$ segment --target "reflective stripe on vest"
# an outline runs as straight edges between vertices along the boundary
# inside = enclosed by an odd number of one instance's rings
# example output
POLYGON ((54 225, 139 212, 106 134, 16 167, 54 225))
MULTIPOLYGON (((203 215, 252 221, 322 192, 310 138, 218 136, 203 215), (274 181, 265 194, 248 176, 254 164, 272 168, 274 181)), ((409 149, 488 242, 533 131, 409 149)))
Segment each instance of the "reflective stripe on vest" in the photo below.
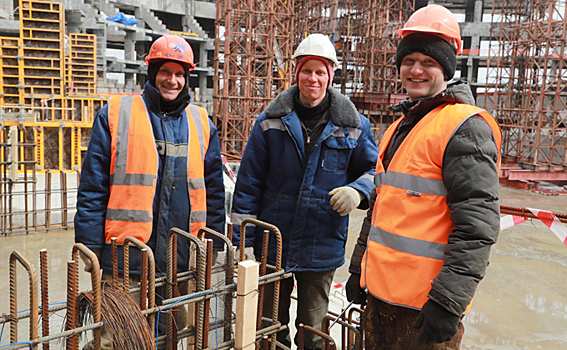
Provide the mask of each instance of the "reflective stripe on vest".
POLYGON ((152 206, 157 179, 158 157, 155 146, 154 137, 149 118, 144 102, 140 96, 115 96, 110 99, 108 110, 108 118, 111 137, 110 193, 105 221, 105 242, 110 242, 111 238, 116 237, 119 243, 123 243, 125 237, 132 236, 144 242, 148 241, 151 234, 153 217, 152 206))
POLYGON ((188 123, 188 145, 175 145, 163 142, 156 143, 148 113, 141 96, 117 96, 111 98, 109 106, 109 125, 112 138, 111 171, 111 189, 105 224, 105 238, 108 243, 112 237, 118 237, 118 243, 123 243, 125 237, 132 236, 146 243, 151 235, 153 218, 152 212, 158 168, 158 154, 155 147, 158 143, 163 147, 159 153, 174 157, 186 157, 188 169, 188 196, 191 202, 190 227, 191 232, 196 235, 199 229, 206 225, 206 194, 204 176, 204 156, 209 146, 210 130, 207 114, 202 108, 190 105, 187 109, 188 123))
POLYGON ((208 149, 210 137, 210 129, 209 120, 206 112, 203 108, 192 105, 187 108, 188 119, 189 135, 188 143, 189 147, 188 160, 188 187, 191 204, 190 223, 190 230, 193 235, 197 235, 199 230, 206 226, 207 213, 206 194, 204 168, 204 160, 208 149))
MULTIPOLYGON (((477 107, 461 104, 442 105, 426 115, 412 130, 400 146, 385 173, 381 160, 390 141, 401 120, 396 121, 386 132, 380 146, 379 160, 376 169, 375 184, 378 195, 373 210, 372 225, 365 254, 362 263, 363 274, 360 285, 368 287, 371 294, 391 304, 420 309, 427 300, 431 284, 443 265, 445 245, 454 226, 450 218, 450 212, 446 202, 446 191, 441 174, 445 149, 452 136, 464 121, 473 116, 479 116, 486 120, 493 132, 499 155, 501 142, 501 131, 495 119, 488 113, 477 107)), ((496 163, 500 164, 500 155, 496 163)))

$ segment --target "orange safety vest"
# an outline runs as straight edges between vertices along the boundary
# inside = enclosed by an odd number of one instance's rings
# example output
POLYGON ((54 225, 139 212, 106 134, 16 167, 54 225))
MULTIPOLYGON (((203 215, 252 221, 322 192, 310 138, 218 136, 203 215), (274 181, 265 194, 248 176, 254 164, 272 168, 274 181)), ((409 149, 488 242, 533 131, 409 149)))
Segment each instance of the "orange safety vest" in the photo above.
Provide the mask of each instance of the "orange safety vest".
MULTIPOLYGON (((492 129, 499 155, 502 137, 498 123, 489 113, 477 107, 464 104, 445 104, 428 113, 414 127, 400 146, 385 173, 381 161, 388 145, 402 118, 391 125, 386 132, 380 145, 378 162, 376 167, 375 186, 378 195, 373 209, 371 230, 369 234, 367 247, 362 263, 361 287, 367 287, 372 295, 391 304, 420 309, 428 299, 431 284, 443 265, 444 259, 444 249, 454 225, 450 219, 450 211, 446 203, 446 190, 442 177, 443 156, 449 140, 461 124, 472 116, 479 116, 485 119, 492 129)), ((498 169, 500 166, 500 156, 498 156, 498 169)))
MULTIPOLYGON (((152 209, 155 193, 158 170, 158 155, 149 115, 142 97, 138 96, 113 96, 109 102, 108 117, 111 137, 110 192, 105 221, 105 241, 109 243, 114 236, 118 239, 118 243, 122 243, 127 236, 132 236, 144 242, 148 242, 152 231, 153 215, 152 209)), ((187 108, 188 122, 188 188, 191 208, 190 219, 190 230, 195 235, 206 223, 206 192, 204 176, 204 158, 208 148, 210 135, 210 128, 207 115, 204 109, 191 105, 187 108)))

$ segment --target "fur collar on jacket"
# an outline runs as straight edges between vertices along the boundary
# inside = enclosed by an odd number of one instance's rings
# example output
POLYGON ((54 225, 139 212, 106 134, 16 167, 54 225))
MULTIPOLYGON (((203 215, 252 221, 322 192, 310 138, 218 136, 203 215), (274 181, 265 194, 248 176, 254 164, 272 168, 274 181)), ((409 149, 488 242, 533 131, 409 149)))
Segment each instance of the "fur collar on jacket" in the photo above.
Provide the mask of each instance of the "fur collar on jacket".
MULTIPOLYGON (((359 127, 361 123, 360 116, 353 103, 346 97, 333 88, 331 87, 326 90, 330 98, 329 113, 330 117, 334 124, 340 127, 359 127)), ((297 85, 293 85, 278 95, 269 105, 265 111, 265 115, 269 118, 280 118, 290 114, 292 112, 294 104, 294 95, 300 92, 297 85)))

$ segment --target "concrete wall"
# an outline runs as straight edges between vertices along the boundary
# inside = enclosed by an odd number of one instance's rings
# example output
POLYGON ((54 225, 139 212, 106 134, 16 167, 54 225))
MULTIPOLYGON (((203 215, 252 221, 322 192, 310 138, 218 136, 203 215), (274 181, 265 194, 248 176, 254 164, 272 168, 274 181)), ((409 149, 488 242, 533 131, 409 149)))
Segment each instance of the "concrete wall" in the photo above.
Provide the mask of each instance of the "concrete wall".
MULTIPOLYGON (((137 1, 133 0, 115 0, 110 3, 129 5, 132 6, 137 6, 142 5, 152 10, 156 10, 161 11, 178 14, 193 14, 194 17, 200 17, 212 19, 216 19, 216 9, 214 0, 206 1, 184 0, 141 0, 137 1)), ((6 0, 0 0, 1 2, 6 0)))

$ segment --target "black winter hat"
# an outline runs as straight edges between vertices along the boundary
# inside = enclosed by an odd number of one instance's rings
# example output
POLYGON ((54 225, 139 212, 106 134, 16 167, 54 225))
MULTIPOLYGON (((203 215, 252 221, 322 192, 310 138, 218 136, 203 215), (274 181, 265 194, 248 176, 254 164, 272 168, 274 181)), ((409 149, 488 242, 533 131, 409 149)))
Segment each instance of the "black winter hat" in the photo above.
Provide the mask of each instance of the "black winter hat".
POLYGON ((444 71, 446 80, 450 80, 454 75, 457 63, 456 54, 457 52, 455 47, 446 41, 436 35, 416 33, 407 36, 402 39, 398 45, 395 59, 397 68, 399 72, 403 58, 411 53, 418 52, 428 56, 432 58, 440 64, 444 71))

